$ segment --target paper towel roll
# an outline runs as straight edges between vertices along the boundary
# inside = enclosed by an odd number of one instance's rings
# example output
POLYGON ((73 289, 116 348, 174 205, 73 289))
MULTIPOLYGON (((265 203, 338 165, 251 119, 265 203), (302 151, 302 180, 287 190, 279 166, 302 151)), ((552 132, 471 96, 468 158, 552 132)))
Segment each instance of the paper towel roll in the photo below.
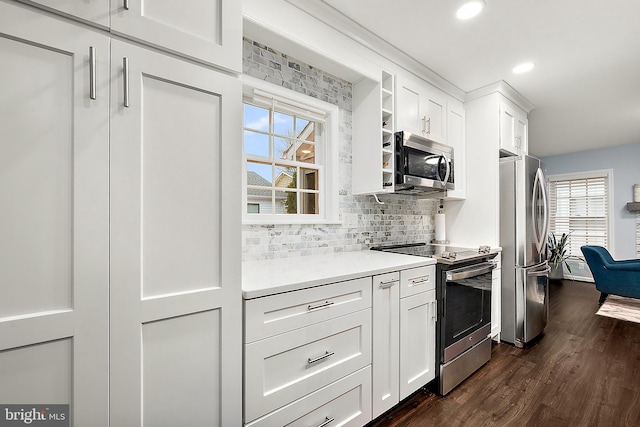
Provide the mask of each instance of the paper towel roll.
POLYGON ((439 213, 435 215, 435 240, 439 242, 440 241, 445 241, 446 239, 445 224, 445 214, 441 214, 439 213))

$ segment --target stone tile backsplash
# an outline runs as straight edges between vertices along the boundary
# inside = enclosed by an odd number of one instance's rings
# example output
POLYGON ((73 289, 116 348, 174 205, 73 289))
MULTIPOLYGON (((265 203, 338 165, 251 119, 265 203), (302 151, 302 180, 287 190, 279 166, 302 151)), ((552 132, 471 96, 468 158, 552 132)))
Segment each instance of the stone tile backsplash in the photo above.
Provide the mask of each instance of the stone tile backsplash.
POLYGON ((401 195, 386 195, 378 197, 385 205, 378 204, 372 196, 355 196, 351 194, 352 104, 352 84, 348 82, 262 44, 245 38, 243 44, 243 73, 339 106, 339 192, 340 224, 318 225, 243 225, 242 233, 243 243, 243 261, 302 256, 345 251, 365 250, 373 245, 431 241, 434 236, 434 217, 437 201, 401 195))

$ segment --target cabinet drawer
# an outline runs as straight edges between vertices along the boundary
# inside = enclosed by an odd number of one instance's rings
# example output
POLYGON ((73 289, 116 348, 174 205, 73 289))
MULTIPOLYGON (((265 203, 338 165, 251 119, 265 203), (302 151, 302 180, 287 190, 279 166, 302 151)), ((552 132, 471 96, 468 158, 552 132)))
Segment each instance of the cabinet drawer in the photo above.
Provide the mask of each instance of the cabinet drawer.
POLYGON ((371 363, 371 308, 350 314, 245 345, 245 421, 251 421, 329 384, 371 363))
POLYGON ((435 289, 436 279, 436 272, 435 265, 431 265, 429 266, 419 267, 400 271, 400 298, 403 298, 412 295, 430 290, 435 289))
POLYGON ((367 308, 371 306, 371 277, 366 277, 358 279, 260 298, 245 301, 245 343, 251 342, 327 320, 367 308))
POLYGON ((371 421, 371 401, 370 396, 371 370, 368 366, 364 368, 271 413, 245 426, 250 427, 270 427, 275 426, 298 427, 320 426, 327 422, 327 427, 334 426, 345 426, 360 427, 371 421))

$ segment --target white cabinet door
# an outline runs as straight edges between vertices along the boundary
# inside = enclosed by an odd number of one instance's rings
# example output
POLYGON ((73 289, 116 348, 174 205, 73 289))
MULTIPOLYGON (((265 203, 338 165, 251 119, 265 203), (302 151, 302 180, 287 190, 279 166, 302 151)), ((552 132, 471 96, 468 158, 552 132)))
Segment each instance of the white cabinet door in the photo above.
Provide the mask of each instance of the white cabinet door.
POLYGON ((462 200, 466 198, 466 157, 465 112, 462 103, 454 101, 449 101, 447 105, 447 144, 454 148, 454 168, 455 190, 451 191, 447 191, 446 199, 451 200, 462 200))
POLYGON ((396 87, 396 131, 406 131, 440 142, 446 143, 447 98, 445 94, 432 87, 425 82, 418 82, 398 75, 396 87))
POLYGON ((103 27, 109 27, 109 0, 84 0, 80 1, 76 0, 21 0, 19 1, 49 10, 72 16, 88 22, 96 24, 103 27))
POLYGON ((424 114, 421 110, 424 96, 422 89, 412 82, 398 75, 396 87, 396 130, 408 132, 422 136, 423 126, 422 118, 424 114))
POLYGON ((433 87, 427 86, 425 90, 424 103, 422 107, 424 124, 424 129, 423 136, 435 141, 443 143, 447 143, 447 137, 446 133, 447 129, 447 98, 443 93, 433 87))
POLYGON ((144 2, 140 0, 111 0, 111 31, 194 59, 223 67, 241 73, 242 3, 237 0, 156 0, 144 2))
POLYGON ((504 102, 500 102, 500 149, 516 155, 525 154, 528 152, 528 121, 525 112, 511 106, 504 102))
POLYGON ((0 401, 4 404, 70 404, 74 426, 106 426, 108 422, 108 301, 109 260, 108 185, 109 169, 108 110, 108 38, 11 3, 1 2, 0 8, 0 85, 2 118, 0 124, 0 285, 0 401), (90 69, 90 47, 95 48, 95 74, 90 69), (96 76, 95 100, 90 98, 91 76, 96 76))
POLYGON ((373 399, 372 408, 372 417, 375 418, 389 409, 399 402, 399 351, 399 274, 395 272, 373 277, 373 318, 372 365, 373 369, 372 392, 373 399))
POLYGON ((112 39, 111 130, 111 277, 110 300, 111 319, 110 338, 111 375, 110 390, 111 425, 123 426, 155 425, 184 425, 184 414, 189 414, 190 425, 241 425, 242 318, 240 276, 240 180, 226 179, 241 171, 241 124, 240 84, 238 80, 207 69, 112 39), (125 71, 123 57, 129 61, 125 71))
POLYGON ((437 310, 436 306, 435 289, 405 298, 400 299, 400 399, 403 399, 435 378, 435 333, 437 310))
POLYGON ((522 154, 528 153, 528 119, 524 113, 516 114, 516 118, 514 124, 514 138, 516 146, 517 146, 522 154))

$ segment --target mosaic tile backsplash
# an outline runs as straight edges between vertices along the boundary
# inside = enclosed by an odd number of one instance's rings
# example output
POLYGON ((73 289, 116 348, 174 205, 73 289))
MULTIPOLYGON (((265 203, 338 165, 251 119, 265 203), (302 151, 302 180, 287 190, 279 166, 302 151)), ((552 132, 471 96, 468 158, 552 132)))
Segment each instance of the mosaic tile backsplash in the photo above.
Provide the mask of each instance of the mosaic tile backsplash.
POLYGON ((339 203, 341 224, 319 225, 243 225, 242 233, 243 243, 243 261, 302 256, 345 251, 365 250, 373 245, 431 241, 434 236, 434 217, 438 201, 401 195, 386 195, 378 197, 385 205, 378 204, 372 196, 355 196, 351 194, 352 124, 352 84, 346 81, 255 41, 245 38, 243 42, 243 73, 339 106, 339 203))

